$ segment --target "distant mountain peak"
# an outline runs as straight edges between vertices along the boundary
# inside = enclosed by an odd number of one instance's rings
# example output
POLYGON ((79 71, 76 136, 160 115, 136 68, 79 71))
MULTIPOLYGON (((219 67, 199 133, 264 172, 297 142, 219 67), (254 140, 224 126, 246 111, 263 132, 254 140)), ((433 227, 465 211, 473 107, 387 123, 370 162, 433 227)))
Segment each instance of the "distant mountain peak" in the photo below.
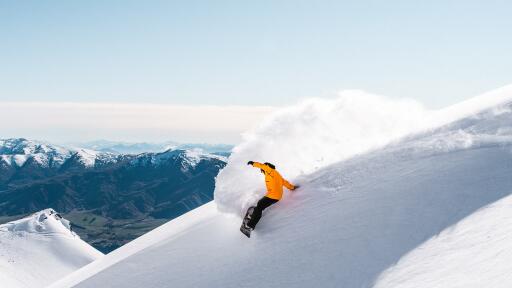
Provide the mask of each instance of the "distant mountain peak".
POLYGON ((8 139, 0 139, 0 161, 12 166, 21 167, 30 160, 35 161, 39 165, 45 167, 53 166, 57 167, 61 165, 71 156, 72 152, 65 148, 40 141, 30 140, 23 138, 12 138, 8 139))
POLYGON ((31 287, 44 287, 104 255, 86 243, 76 234, 71 230, 69 222, 53 209, 49 208, 32 214, 24 218, 0 225, 0 251, 0 279, 2 279, 2 287, 18 288, 31 287))
POLYGON ((147 166, 152 165, 159 166, 165 164, 169 164, 169 161, 176 160, 171 162, 179 161, 181 168, 182 172, 187 172, 192 169, 193 169, 203 160, 209 160, 214 159, 219 160, 223 162, 227 162, 227 157, 206 152, 201 149, 194 149, 190 150, 178 149, 174 150, 170 149, 163 152, 157 153, 145 153, 138 155, 131 162, 135 165, 140 165, 147 166))
POLYGON ((223 153, 230 152, 233 147, 232 145, 224 144, 188 143, 181 143, 170 141, 156 143, 146 142, 138 142, 133 143, 127 142, 120 142, 104 140, 99 140, 85 143, 74 143, 73 146, 85 148, 103 152, 109 152, 119 154, 128 154, 135 155, 149 152, 156 153, 164 152, 170 150, 189 150, 199 148, 207 152, 213 153, 214 152, 223 153))
POLYGON ((65 166, 66 162, 72 162, 77 165, 87 168, 94 167, 97 161, 103 162, 116 162, 116 155, 106 152, 100 152, 89 149, 81 148, 67 148, 37 140, 28 140, 24 138, 12 138, 8 139, 0 139, 0 163, 17 168, 23 167, 27 163, 31 163, 44 168, 58 168, 65 166))
POLYGON ((0 226, 0 231, 8 231, 20 233, 29 233, 46 235, 47 234, 58 235, 73 237, 80 237, 73 232, 69 221, 65 219, 57 212, 53 208, 48 208, 32 214, 24 218, 1 225, 0 226))

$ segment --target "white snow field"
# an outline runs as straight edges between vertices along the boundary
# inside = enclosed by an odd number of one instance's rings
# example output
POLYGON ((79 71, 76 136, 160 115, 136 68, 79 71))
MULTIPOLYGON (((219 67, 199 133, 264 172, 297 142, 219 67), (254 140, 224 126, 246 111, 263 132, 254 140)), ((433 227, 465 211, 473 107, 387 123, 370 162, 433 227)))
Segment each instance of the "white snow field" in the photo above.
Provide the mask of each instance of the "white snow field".
POLYGON ((511 193, 512 189, 512 86, 507 86, 446 109, 434 112, 424 110, 415 103, 386 99, 357 92, 342 96, 338 99, 308 102, 280 112, 246 137, 246 141, 236 148, 226 167, 218 177, 215 200, 156 229, 55 283, 51 287, 341 287, 349 288, 382 287, 511 287, 512 255, 512 230, 507 224, 512 221, 511 193), (247 206, 265 192, 263 180, 257 169, 245 165, 248 160, 273 162, 289 181, 301 185, 301 189, 286 193, 284 199, 267 210, 250 239, 239 233, 240 215, 247 206))
POLYGON ((64 219, 52 209, 46 209, 19 220, 0 225, 0 286, 11 288, 29 288, 44 287, 104 255, 78 237, 75 233, 70 230, 69 221, 64 219))
POLYGON ((512 195, 507 197, 480 210, 423 244, 401 259, 398 264, 381 275, 376 288, 390 287, 399 288, 413 287, 417 288, 438 287, 479 287, 510 288, 512 281, 511 265, 512 255, 512 219, 511 215, 512 203, 512 195))

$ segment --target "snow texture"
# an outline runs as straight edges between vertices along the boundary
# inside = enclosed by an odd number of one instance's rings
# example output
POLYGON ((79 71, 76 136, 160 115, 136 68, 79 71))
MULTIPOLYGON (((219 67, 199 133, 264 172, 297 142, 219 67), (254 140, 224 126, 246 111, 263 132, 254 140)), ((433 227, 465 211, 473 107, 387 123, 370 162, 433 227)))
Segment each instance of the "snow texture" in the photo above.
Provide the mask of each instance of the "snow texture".
POLYGON ((485 207, 426 242, 401 259, 397 265, 384 272, 380 277, 375 288, 446 288, 455 287, 478 288, 482 287, 509 288, 512 284, 511 262, 512 258, 512 219, 511 215, 512 195, 507 197, 495 203, 485 207))
MULTIPOLYGON (((320 136, 335 133, 334 124, 322 131, 319 119, 314 129, 302 130, 309 121, 293 121, 284 129, 271 125, 278 115, 260 128, 239 147, 230 161, 233 166, 216 181, 220 188, 217 195, 225 196, 177 218, 55 283, 52 287, 206 287, 339 287, 355 288, 372 287, 511 287, 512 256, 506 251, 512 237, 505 219, 512 218, 509 209, 512 183, 512 85, 442 111, 428 112, 428 123, 418 123, 416 134, 403 137, 409 127, 393 130, 394 137, 379 136, 382 123, 375 119, 377 127, 367 141, 364 136, 354 138, 362 143, 347 144, 341 138, 338 160, 333 159, 336 148, 329 147, 329 139, 320 136), (286 176, 300 180, 301 187, 267 210, 250 240, 238 231, 241 219, 226 211, 238 213, 245 201, 236 201, 232 191, 253 185, 263 187, 262 179, 257 183, 244 172, 246 159, 275 161, 286 176), (316 152, 329 157, 311 171, 300 172, 305 163, 314 163, 316 152), (301 141, 311 144, 316 149, 304 151, 305 156, 300 156, 292 144, 307 148, 301 141), (289 132, 293 140, 280 139, 269 144, 272 135, 278 136, 289 132), (478 270, 470 277, 474 282, 461 279, 478 270), (344 151, 354 145, 361 148, 344 151), (325 152, 322 148, 320 141, 326 144, 325 152)), ((345 130, 345 123, 337 122, 345 130)), ((253 193, 250 189, 239 192, 253 193)), ((315 119, 323 117, 309 114, 315 119)))
POLYGON ((69 222, 52 209, 46 209, 23 219, 0 225, 0 282, 2 287, 17 288, 27 288, 44 287, 104 255, 80 239, 78 235, 71 231, 69 222))

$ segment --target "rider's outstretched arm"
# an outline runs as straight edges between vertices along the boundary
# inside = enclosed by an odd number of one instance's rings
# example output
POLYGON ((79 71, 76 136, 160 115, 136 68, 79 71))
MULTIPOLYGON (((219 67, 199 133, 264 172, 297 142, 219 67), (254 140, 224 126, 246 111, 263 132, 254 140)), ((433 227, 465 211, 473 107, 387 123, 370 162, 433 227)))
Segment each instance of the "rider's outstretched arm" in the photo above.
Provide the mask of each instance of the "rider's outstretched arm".
POLYGON ((263 170, 267 173, 268 173, 273 169, 264 164, 258 162, 250 161, 249 160, 248 165, 252 165, 252 166, 263 170))
POLYGON ((298 188, 299 186, 294 185, 290 183, 285 179, 283 177, 283 185, 290 190, 294 190, 298 188))

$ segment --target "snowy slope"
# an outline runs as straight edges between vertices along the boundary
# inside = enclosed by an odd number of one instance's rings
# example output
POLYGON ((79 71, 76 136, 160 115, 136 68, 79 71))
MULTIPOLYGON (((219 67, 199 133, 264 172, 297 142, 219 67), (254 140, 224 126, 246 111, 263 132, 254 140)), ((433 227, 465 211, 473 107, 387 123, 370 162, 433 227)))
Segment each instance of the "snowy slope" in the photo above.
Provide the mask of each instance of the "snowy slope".
POLYGON ((511 267, 512 257, 512 195, 483 208, 420 246, 400 260, 398 264, 382 274, 375 288, 429 288, 472 287, 477 288, 482 287, 505 288, 511 287, 512 279, 511 267))
MULTIPOLYGON (((308 131, 296 126, 293 111, 282 112, 290 119, 280 126, 267 124, 248 137, 246 142, 235 149, 224 174, 219 176, 215 203, 209 203, 164 225, 63 279, 51 287, 349 287, 373 287, 379 278, 378 287, 392 287, 409 272, 403 270, 418 264, 414 271, 424 269, 418 258, 431 257, 420 254, 416 249, 440 239, 455 228, 469 226, 477 233, 483 233, 472 217, 480 218, 481 208, 493 210, 503 204, 490 205, 512 193, 512 87, 508 86, 442 111, 433 112, 416 110, 424 116, 405 125, 401 115, 389 120, 389 116, 409 109, 368 96, 366 100, 377 101, 378 106, 388 111, 370 121, 362 115, 355 115, 356 122, 364 119, 361 131, 351 131, 345 139, 338 130, 351 125, 328 122, 340 112, 351 113, 343 108, 347 98, 341 98, 314 113, 309 113, 308 131), (283 165, 283 175, 302 185, 299 190, 286 194, 283 200, 268 210, 250 240, 238 232, 241 210, 263 192, 263 183, 257 170, 245 166, 244 160, 268 160, 283 165), (289 135, 303 135, 305 145, 299 136, 283 143, 272 141, 272 136, 285 138, 289 135), (316 148, 312 151, 302 150, 302 157, 293 144, 303 148, 311 144, 316 148), (415 131, 424 131, 400 140, 402 136, 415 131), (315 161, 320 164, 316 167, 310 167, 315 161), (387 127, 387 134, 379 131, 387 127)), ((503 261, 498 258, 488 259, 480 276, 481 283, 496 281, 511 284, 507 271, 512 271, 512 261, 503 261), (492 269, 494 265, 501 265, 499 271, 492 269)), ((476 242, 469 253, 474 253, 485 247, 476 242)), ((506 231, 488 237, 510 237, 506 231)), ((423 264, 440 264, 440 258, 423 264)), ((502 208, 503 218, 512 213, 502 208)), ((467 237, 463 228, 458 237, 467 237)), ((500 243, 501 239, 495 238, 489 242, 500 243)), ((290 110, 305 111, 303 106, 290 110)), ((404 287, 416 287, 417 281, 404 287)), ((270 120, 283 119, 281 114, 270 120)), ((349 98, 354 106, 357 98, 349 98)), ((443 251, 439 247, 428 250, 443 251)))
POLYGON ((83 241, 74 233, 70 230, 68 221, 62 218, 53 209, 46 209, 23 219, 0 225, 0 282, 2 287, 16 288, 20 287, 27 288, 44 287, 58 279, 99 258, 104 255, 83 241))

